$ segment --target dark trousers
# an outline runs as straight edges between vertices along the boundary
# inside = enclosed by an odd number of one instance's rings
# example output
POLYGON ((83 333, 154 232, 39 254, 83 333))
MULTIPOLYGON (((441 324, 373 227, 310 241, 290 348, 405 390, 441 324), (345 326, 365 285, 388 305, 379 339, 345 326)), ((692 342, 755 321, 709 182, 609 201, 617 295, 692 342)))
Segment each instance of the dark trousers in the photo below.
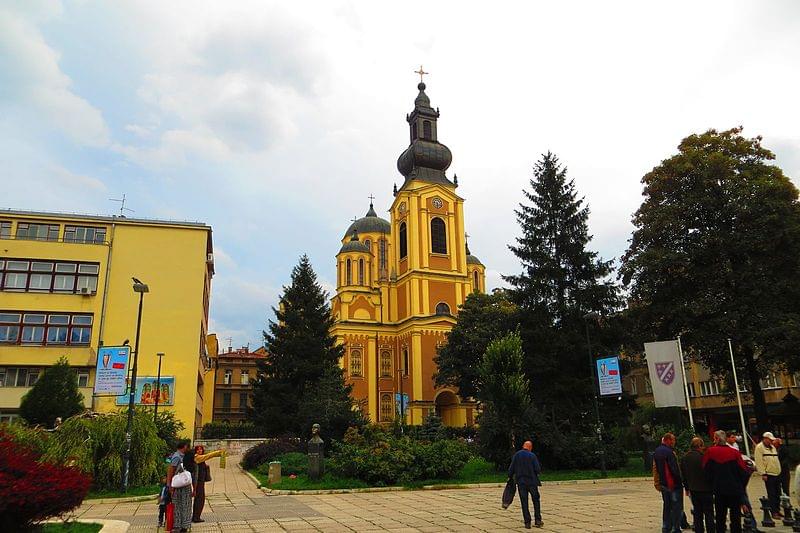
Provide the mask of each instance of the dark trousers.
POLYGON ((781 488, 784 494, 788 496, 790 495, 790 470, 788 466, 784 467, 782 464, 782 468, 780 478, 780 482, 781 488))
POLYGON ((780 476, 776 476, 768 475, 765 484, 771 510, 774 514, 780 512, 780 501, 781 481, 780 476))
POLYGON ((193 503, 193 509, 192 520, 196 521, 200 519, 204 507, 205 499, 205 491, 204 482, 197 482, 195 489, 195 495, 193 503))
POLYGON ((164 521, 166 510, 166 503, 159 505, 159 510, 158 521, 159 525, 164 523, 164 521))
POLYGON ((662 533, 681 533, 681 519, 683 515, 683 489, 679 487, 673 490, 666 489, 661 491, 663 503, 662 512, 662 533))
POLYGON ((741 522, 741 505, 743 500, 741 495, 736 494, 732 495, 722 494, 714 494, 714 503, 716 519, 716 533, 724 533, 726 530, 726 519, 729 512, 730 516, 730 533, 741 533, 742 529, 741 522))
POLYGON ((710 492, 704 492, 692 491, 690 495, 693 509, 692 510, 694 525, 694 531, 697 533, 715 533, 714 513, 713 504, 713 494, 710 492))
POLYGON ((540 498, 538 487, 520 483, 518 483, 518 492, 524 520, 525 524, 531 524, 531 517, 528 504, 528 496, 530 493, 534 506, 534 517, 537 522, 542 520, 540 498))

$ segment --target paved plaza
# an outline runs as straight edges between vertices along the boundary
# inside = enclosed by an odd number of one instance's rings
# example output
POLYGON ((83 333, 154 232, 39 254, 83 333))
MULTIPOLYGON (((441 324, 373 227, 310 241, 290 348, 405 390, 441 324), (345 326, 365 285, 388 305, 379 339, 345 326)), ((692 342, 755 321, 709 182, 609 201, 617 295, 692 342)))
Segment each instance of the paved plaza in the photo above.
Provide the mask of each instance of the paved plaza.
MULTIPOLYGON (((226 470, 219 470, 216 460, 212 462, 212 481, 207 484, 207 501, 203 517, 207 522, 193 526, 193 533, 216 532, 235 533, 244 532, 315 531, 336 532, 396 531, 400 532, 475 531, 495 532, 523 530, 518 500, 507 511, 500 507, 501 488, 487 488, 289 496, 264 494, 237 466, 239 458, 231 457, 226 470)), ((607 531, 660 532, 661 500, 648 478, 637 481, 546 485, 542 488, 544 531, 607 531)), ((152 500, 133 503, 84 504, 77 513, 81 519, 102 518, 128 521, 131 532, 156 531, 157 504, 152 500)), ((750 496, 755 501, 764 494, 763 484, 755 477, 750 485, 750 496)), ((770 531, 787 532, 792 528, 778 527, 770 531)))

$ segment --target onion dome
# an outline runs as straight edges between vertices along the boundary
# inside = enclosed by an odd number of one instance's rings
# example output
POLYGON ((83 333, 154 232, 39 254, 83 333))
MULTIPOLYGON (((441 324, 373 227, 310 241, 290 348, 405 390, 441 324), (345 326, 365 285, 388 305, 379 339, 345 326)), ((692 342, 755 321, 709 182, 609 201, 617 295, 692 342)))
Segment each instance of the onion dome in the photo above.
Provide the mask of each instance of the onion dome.
POLYGON ((466 263, 469 264, 474 264, 482 266, 484 266, 482 263, 476 256, 472 255, 469 248, 468 243, 465 242, 466 256, 466 263))
POLYGON ((343 244, 339 252, 340 254, 346 252, 357 252, 370 253, 370 249, 363 243, 359 240, 357 231, 354 230, 352 233, 352 238, 348 241, 343 244))
POLYGON ((410 146, 398 157, 397 166, 400 173, 405 177, 406 181, 416 179, 423 181, 453 185, 445 174, 452 161, 452 154, 448 147, 438 142, 437 127, 439 111, 431 108, 429 99, 425 92, 426 84, 418 83, 419 94, 415 100, 415 107, 411 114, 406 117, 410 127, 410 146))
POLYGON ((364 217, 358 219, 351 224, 346 231, 346 235, 354 233, 352 232, 363 233, 382 233, 389 234, 391 229, 391 225, 389 221, 379 217, 375 211, 372 202, 370 203, 369 209, 364 217))

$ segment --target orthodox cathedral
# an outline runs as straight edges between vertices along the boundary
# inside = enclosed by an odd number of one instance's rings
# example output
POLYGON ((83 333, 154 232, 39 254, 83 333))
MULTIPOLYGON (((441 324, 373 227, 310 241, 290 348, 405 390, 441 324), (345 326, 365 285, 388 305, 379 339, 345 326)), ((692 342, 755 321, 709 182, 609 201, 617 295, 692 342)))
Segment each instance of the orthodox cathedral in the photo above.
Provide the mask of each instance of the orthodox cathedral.
POLYGON ((470 253, 466 240, 463 205, 464 201, 457 193, 458 178, 447 178, 446 171, 453 160, 449 148, 438 141, 437 128, 439 110, 431 107, 425 84, 420 81, 413 111, 406 118, 409 125, 410 144, 398 158, 397 167, 404 178, 402 186, 394 189, 394 200, 389 210, 390 220, 378 217, 371 201, 366 215, 351 224, 342 239, 342 245, 337 257, 337 289, 331 305, 335 320, 333 332, 345 348, 342 368, 364 413, 374 422, 388 422, 401 415, 409 424, 420 424, 429 413, 436 413, 447 426, 473 425, 475 402, 459 397, 457 388, 437 387, 434 382, 436 352, 455 323, 455 313, 471 291, 485 291, 485 267, 470 253))

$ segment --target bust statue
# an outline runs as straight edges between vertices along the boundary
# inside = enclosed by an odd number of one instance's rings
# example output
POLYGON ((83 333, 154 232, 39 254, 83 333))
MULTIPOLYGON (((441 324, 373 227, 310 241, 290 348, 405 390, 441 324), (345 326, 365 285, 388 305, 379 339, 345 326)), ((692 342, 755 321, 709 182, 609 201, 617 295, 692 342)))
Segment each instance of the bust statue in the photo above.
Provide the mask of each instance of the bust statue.
POLYGON ((324 473, 324 442, 320 435, 320 425, 316 423, 312 425, 312 435, 307 444, 308 448, 309 467, 308 474, 310 479, 317 480, 321 478, 324 473))

